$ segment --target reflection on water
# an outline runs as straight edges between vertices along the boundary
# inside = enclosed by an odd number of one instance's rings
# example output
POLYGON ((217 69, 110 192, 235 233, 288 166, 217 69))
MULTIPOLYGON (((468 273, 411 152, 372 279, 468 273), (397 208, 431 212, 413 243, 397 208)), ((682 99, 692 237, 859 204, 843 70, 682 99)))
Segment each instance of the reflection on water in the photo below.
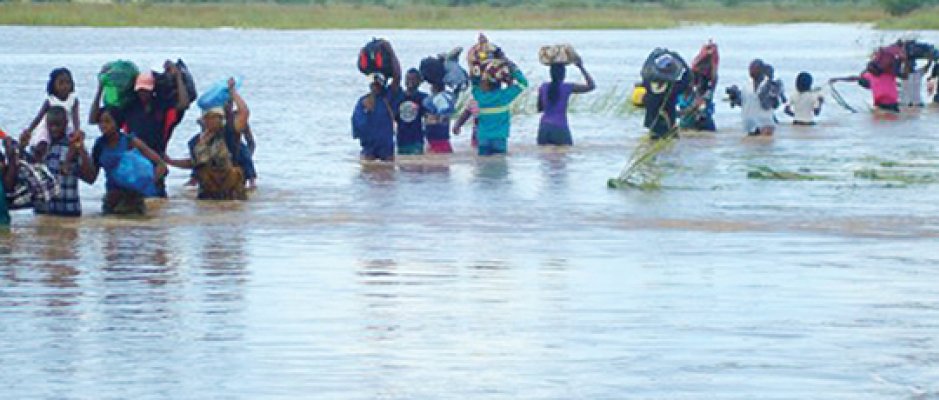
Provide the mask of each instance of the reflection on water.
MULTIPOLYGON (((746 138, 740 130, 739 111, 718 103, 717 133, 688 134, 655 162, 662 181, 660 190, 609 190, 603 183, 618 172, 642 135, 640 114, 579 108, 569 117, 577 146, 565 149, 535 147, 538 117, 527 113, 514 118, 508 156, 477 158, 467 136, 453 137, 454 154, 402 157, 393 165, 359 164, 357 143, 348 137, 350 108, 366 88, 355 69, 335 67, 372 35, 390 36, 405 65, 476 37, 474 32, 419 32, 342 32, 34 28, 3 27, 0 92, 26 95, 0 97, 0 127, 15 132, 34 113, 49 69, 64 64, 72 70, 82 104, 89 104, 100 64, 119 57, 158 66, 165 56, 183 56, 202 85, 233 71, 242 71, 258 143, 259 189, 249 202, 196 202, 194 191, 181 187, 188 174, 171 174, 169 200, 152 202, 147 218, 103 218, 98 212, 103 184, 81 187, 86 217, 74 221, 14 212, 11 233, 0 232, 0 380, 4 398, 309 398, 553 398, 939 398, 939 316, 935 241, 939 236, 939 155, 935 139, 938 109, 908 112, 890 121, 867 113, 852 114, 828 103, 816 128, 780 126, 774 138, 746 138), (145 39, 168 34, 178 39, 171 47, 145 39), (298 71, 313 82, 296 85, 298 71)), ((630 87, 649 48, 662 45, 691 55, 708 36, 722 44, 721 84, 743 84, 754 41, 787 85, 800 70, 810 70, 818 81, 858 70, 871 44, 888 34, 854 26, 813 25, 760 27, 692 27, 667 31, 490 33, 537 83, 548 78, 533 56, 544 42, 572 42, 602 87, 630 87)), ((197 113, 189 112, 168 152, 182 155, 197 113)), ((868 101, 869 93, 846 85, 842 94, 854 105, 868 101)))

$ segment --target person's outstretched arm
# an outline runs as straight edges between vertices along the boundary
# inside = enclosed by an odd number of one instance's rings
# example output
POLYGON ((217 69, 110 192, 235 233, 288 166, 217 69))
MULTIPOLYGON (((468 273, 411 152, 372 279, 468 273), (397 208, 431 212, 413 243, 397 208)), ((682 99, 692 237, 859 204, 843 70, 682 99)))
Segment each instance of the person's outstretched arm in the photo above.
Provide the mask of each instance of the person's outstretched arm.
POLYGON ((582 61, 578 60, 576 64, 575 64, 580 71, 584 78, 587 83, 583 85, 579 84, 574 84, 572 89, 573 93, 587 93, 595 90, 596 86, 594 79, 592 77, 583 66, 582 61))

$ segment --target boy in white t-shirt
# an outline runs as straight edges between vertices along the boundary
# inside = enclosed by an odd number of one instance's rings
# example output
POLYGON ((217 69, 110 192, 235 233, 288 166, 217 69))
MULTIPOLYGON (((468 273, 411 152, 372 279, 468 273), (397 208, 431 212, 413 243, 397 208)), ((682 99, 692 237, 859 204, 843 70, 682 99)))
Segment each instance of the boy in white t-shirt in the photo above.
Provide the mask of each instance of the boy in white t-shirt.
POLYGON ((813 80, 812 75, 807 72, 800 72, 796 79, 796 85, 797 91, 789 100, 784 111, 788 115, 793 116, 793 125, 815 125, 814 117, 819 115, 824 98, 820 91, 812 88, 813 80))

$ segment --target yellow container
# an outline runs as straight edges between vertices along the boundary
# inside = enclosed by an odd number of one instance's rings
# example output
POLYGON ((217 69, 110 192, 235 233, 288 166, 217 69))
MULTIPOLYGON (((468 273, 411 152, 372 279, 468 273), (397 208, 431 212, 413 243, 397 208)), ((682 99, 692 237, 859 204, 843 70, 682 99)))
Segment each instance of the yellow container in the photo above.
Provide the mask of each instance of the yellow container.
POLYGON ((631 97, 632 104, 636 107, 644 107, 644 97, 646 93, 645 87, 641 85, 635 85, 631 97))

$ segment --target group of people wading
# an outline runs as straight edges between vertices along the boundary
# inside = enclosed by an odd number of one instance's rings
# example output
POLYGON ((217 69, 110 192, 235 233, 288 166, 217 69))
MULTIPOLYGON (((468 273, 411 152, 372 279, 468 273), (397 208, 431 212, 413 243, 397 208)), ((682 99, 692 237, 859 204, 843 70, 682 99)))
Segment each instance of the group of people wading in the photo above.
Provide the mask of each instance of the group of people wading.
MULTIPOLYGON (((188 141, 188 157, 172 158, 165 154, 173 133, 197 96, 191 75, 183 62, 165 62, 163 72, 139 71, 129 61, 109 62, 99 73, 99 83, 87 121, 101 131, 90 152, 85 146, 85 134, 81 127, 81 111, 70 70, 58 67, 49 74, 46 100, 18 139, 1 131, 2 153, 0 169, 0 225, 9 224, 8 209, 32 208, 39 214, 78 216, 82 213, 78 180, 93 184, 103 169, 106 179, 102 211, 115 214, 139 214, 145 212, 145 197, 166 197, 165 179, 169 166, 193 170, 190 184, 198 186, 199 199, 243 200, 254 185, 254 141, 249 125, 249 108, 237 90, 240 83, 233 78, 215 85, 199 97, 201 131, 188 141)), ((451 135, 459 135, 465 123, 472 122, 472 144, 480 156, 506 154, 511 127, 511 103, 530 86, 527 78, 503 50, 481 34, 466 54, 467 71, 459 64, 460 48, 426 58, 405 73, 389 41, 375 38, 359 51, 358 68, 367 78, 369 92, 356 101, 351 120, 353 137, 359 141, 363 161, 393 161, 396 154, 452 153, 451 135), (419 89, 426 81, 431 92, 419 89)), ((643 81, 634 88, 632 103, 645 108, 644 124, 653 139, 676 137, 681 130, 716 131, 714 117, 720 57, 717 44, 708 40, 689 65, 678 53, 660 47, 650 52, 640 72, 643 81)), ((938 104, 939 52, 933 45, 914 40, 901 40, 876 50, 861 75, 830 79, 829 84, 851 80, 872 91, 876 112, 899 113, 902 107, 924 107, 923 82, 938 104)), ((795 125, 813 125, 825 99, 808 72, 800 72, 795 80, 795 92, 788 98, 770 63, 755 58, 748 67, 751 85, 727 87, 731 107, 741 107, 743 130, 749 135, 771 136, 779 122, 776 112, 781 107, 795 125)), ((568 45, 542 46, 538 59, 549 69, 550 81, 537 88, 537 109, 542 113, 537 136, 538 145, 570 146, 574 143, 567 116, 571 95, 593 91, 597 86, 577 53, 568 45), (584 83, 567 83, 566 74, 571 65, 584 77, 584 83)))
POLYGON ((183 63, 167 61, 162 72, 138 71, 131 62, 119 61, 106 64, 99 74, 99 84, 88 115, 88 123, 97 126, 100 133, 90 150, 85 145, 85 133, 81 127, 81 107, 75 95, 74 81, 68 68, 57 68, 50 73, 47 88, 47 98, 41 105, 37 115, 17 138, 0 130, 3 154, 0 158, 0 224, 9 224, 9 209, 32 209, 38 214, 74 217, 82 215, 79 181, 94 185, 103 170, 105 177, 105 193, 101 207, 105 214, 143 214, 146 208, 145 198, 167 197, 165 182, 168 165, 193 171, 191 184, 198 186, 199 199, 243 200, 253 184, 254 170, 252 158, 253 144, 248 123, 250 112, 233 79, 218 83, 199 98, 201 131, 188 141, 189 156, 176 159, 166 154, 173 133, 196 98, 192 77, 183 63), (248 144, 242 143, 243 136, 248 136, 248 144))

